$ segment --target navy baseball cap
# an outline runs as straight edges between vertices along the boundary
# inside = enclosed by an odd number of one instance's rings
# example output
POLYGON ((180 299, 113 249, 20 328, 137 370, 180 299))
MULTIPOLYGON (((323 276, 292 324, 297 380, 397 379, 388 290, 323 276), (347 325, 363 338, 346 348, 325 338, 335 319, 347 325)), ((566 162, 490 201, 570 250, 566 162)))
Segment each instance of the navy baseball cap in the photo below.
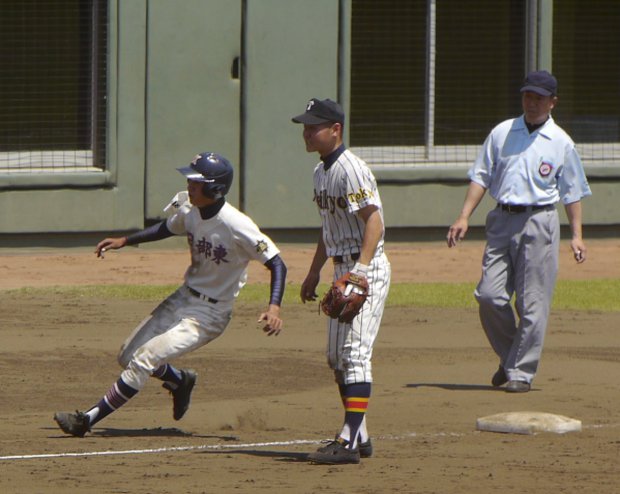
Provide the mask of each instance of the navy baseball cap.
POLYGON ((525 79, 524 84, 520 91, 521 92, 525 92, 527 91, 536 93, 543 96, 557 95, 557 81, 555 77, 544 69, 543 71, 534 71, 529 73, 525 79))
POLYGON ((292 122, 313 125, 329 122, 334 122, 344 124, 344 120, 345 118, 343 109, 338 103, 329 99, 321 100, 313 97, 306 105, 306 110, 304 113, 292 118, 292 122))

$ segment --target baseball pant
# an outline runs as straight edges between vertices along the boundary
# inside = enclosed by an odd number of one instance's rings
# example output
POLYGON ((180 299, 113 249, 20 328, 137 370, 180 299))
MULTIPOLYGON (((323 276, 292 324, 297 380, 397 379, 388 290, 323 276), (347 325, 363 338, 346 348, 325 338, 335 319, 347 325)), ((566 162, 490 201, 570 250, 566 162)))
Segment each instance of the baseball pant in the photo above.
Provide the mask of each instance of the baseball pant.
MULTIPOLYGON (((369 286, 369 295, 360 312, 351 323, 341 323, 336 319, 329 319, 328 326, 328 334, 327 355, 328 365, 334 370, 341 380, 340 384, 372 383, 372 371, 371 360, 374 343, 378 333, 390 284, 391 268, 388 260, 384 253, 376 254, 370 264, 367 275, 369 286)), ((334 281, 353 269, 355 262, 350 258, 334 266, 334 281)))
POLYGON ((496 208, 488 213, 486 223, 487 242, 482 263, 482 276, 474 294, 479 304, 480 320, 492 347, 498 356, 509 380, 531 382, 537 370, 542 351, 558 267, 560 228, 558 214, 555 208, 517 214, 511 214, 496 208), (515 295, 515 313, 511 305, 512 295, 515 295))
POLYGON ((144 320, 134 330, 121 347, 118 357, 119 364, 125 369, 120 376, 126 384, 137 390, 142 389, 155 369, 173 359, 190 352, 210 342, 222 334, 231 319, 232 309, 230 304, 213 303, 199 299, 190 293, 186 287, 181 287, 166 299, 144 320))

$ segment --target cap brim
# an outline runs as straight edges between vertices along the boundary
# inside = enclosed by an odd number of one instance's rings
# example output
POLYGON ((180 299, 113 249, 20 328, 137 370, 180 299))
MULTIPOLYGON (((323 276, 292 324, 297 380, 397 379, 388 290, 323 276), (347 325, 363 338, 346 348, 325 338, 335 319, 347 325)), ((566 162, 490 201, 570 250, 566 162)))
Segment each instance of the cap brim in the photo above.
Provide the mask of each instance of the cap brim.
POLYGON ((204 176, 200 173, 196 172, 192 167, 188 166, 184 167, 181 167, 177 168, 177 172, 178 171, 188 179, 191 180, 198 181, 202 181, 202 182, 206 181, 204 176))
POLYGON ((310 125, 316 125, 328 122, 330 122, 330 120, 312 115, 308 113, 305 113, 292 118, 293 123, 298 123, 310 125))
POLYGON ((550 96, 554 94, 554 93, 546 89, 536 86, 527 85, 523 87, 522 87, 520 91, 523 92, 533 92, 540 95, 545 96, 550 96))

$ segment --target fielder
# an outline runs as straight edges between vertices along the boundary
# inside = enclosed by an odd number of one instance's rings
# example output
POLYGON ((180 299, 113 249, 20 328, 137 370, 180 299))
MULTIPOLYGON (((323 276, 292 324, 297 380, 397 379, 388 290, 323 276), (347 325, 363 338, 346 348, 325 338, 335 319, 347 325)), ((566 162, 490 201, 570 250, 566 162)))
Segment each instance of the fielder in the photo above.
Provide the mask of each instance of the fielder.
POLYGON ((103 257, 106 250, 167 238, 173 235, 186 235, 191 255, 191 263, 185 274, 185 283, 159 305, 131 334, 123 344, 118 355, 118 361, 124 369, 119 378, 97 404, 86 411, 73 413, 59 412, 53 417, 63 432, 81 438, 98 422, 123 405, 143 388, 150 375, 164 382, 163 387, 171 392, 173 399, 173 419, 180 420, 189 408, 191 393, 196 381, 196 373, 190 369, 178 369, 169 362, 212 341, 223 333, 231 318, 233 303, 247 279, 246 269, 249 261, 255 260, 265 265, 271 272, 270 298, 268 308, 259 315, 259 322, 264 321, 263 329, 267 335, 279 335, 283 325, 280 315, 280 308, 285 286, 286 268, 277 248, 270 238, 263 234, 251 219, 226 202, 225 197, 232 183, 233 168, 227 159, 216 153, 203 153, 196 156, 189 166, 177 170, 187 178, 187 192, 179 192, 164 211, 171 213, 168 219, 127 237, 107 238, 98 243, 95 252, 98 257, 103 257))
POLYGON ((591 194, 579 155, 571 138, 553 120, 551 112, 557 103, 557 79, 546 70, 529 73, 521 87, 523 115, 500 123, 489 134, 476 161, 469 172, 470 183, 461 213, 448 231, 447 242, 451 248, 464 238, 468 228, 468 220, 488 189, 497 206, 488 213, 486 220, 487 242, 482 263, 482 276, 474 294, 479 304, 480 320, 492 347, 499 358, 499 367, 491 379, 492 386, 506 385, 506 392, 519 393, 528 392, 539 365, 557 275, 560 233, 559 219, 555 204, 562 201, 573 233, 570 244, 577 264, 586 260, 586 247, 582 237, 582 214, 581 199, 591 194), (511 305, 513 294, 515 298, 516 314, 511 305))
POLYGON ((360 463, 360 457, 372 456, 372 444, 368 433, 365 416, 371 392, 372 375, 371 360, 374 343, 378 333, 390 282, 390 265, 384 251, 384 225, 381 201, 375 178, 366 164, 345 147, 342 140, 344 113, 340 105, 333 101, 313 98, 308 103, 305 112, 291 120, 304 125, 303 135, 307 152, 317 152, 321 159, 314 172, 314 197, 322 222, 321 233, 310 269, 301 287, 300 297, 303 302, 316 300, 317 295, 315 291, 320 279, 320 271, 329 257, 334 262, 334 282, 341 279, 355 291, 367 292, 367 298, 358 314, 353 319, 333 317, 328 320, 327 361, 335 375, 345 412, 343 427, 334 440, 308 456, 313 463, 334 464, 360 463))

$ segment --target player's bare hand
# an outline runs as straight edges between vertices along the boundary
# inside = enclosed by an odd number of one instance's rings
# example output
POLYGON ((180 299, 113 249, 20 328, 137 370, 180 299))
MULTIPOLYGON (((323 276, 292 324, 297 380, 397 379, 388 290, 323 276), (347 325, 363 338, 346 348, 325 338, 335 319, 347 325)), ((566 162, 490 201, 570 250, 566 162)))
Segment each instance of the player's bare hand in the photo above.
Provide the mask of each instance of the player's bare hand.
POLYGON ((266 322, 262 329, 269 336, 277 336, 281 331, 283 326, 283 322, 280 316, 280 307, 276 305, 270 304, 268 310, 265 312, 260 314, 258 321, 259 323, 266 322))
POLYGON ((104 258, 105 251, 119 249, 125 246, 127 241, 127 237, 120 237, 116 238, 107 238, 99 242, 96 247, 95 252, 98 258, 104 258))
POLYGON ((315 301, 318 296, 316 292, 316 288, 319 282, 320 276, 313 272, 309 272, 301 286, 300 295, 301 300, 304 304, 307 301, 315 301))
POLYGON ((459 241, 463 240, 468 229, 468 221, 463 218, 458 218, 454 223, 449 229, 446 239, 447 239, 447 244, 449 248, 456 246, 459 241))
POLYGON ((573 254, 574 258, 577 263, 583 263, 586 259, 587 249, 585 244, 581 238, 573 238, 570 244, 573 254))

